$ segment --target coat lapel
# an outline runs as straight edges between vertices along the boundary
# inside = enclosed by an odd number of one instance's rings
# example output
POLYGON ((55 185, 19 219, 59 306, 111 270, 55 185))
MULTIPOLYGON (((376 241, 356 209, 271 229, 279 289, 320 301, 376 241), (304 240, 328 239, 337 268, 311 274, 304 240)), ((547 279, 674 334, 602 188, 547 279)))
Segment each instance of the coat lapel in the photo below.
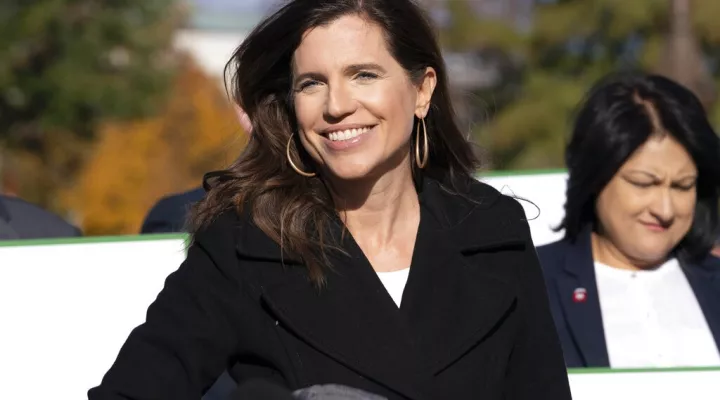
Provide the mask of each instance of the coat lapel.
MULTIPOLYGON (((500 196, 493 190, 488 189, 488 203, 476 204, 461 199, 456 195, 448 195, 438 182, 425 179, 422 184, 421 200, 421 219, 411 268, 400 309, 396 306, 352 236, 346 232, 341 243, 347 254, 333 253, 329 256, 334 270, 326 272, 326 286, 319 290, 310 283, 300 263, 288 255, 280 256, 280 247, 249 222, 240 227, 240 240, 237 247, 240 257, 261 262, 262 268, 256 268, 262 299, 269 310, 287 328, 311 346, 340 363, 410 398, 422 399, 427 392, 418 382, 430 382, 431 374, 440 372, 480 341, 496 327, 510 311, 516 296, 512 286, 486 272, 481 265, 467 262, 466 256, 489 252, 524 249, 526 244, 515 224, 493 223, 492 212, 476 212, 491 205, 500 196)), ((342 226, 339 222, 330 234, 339 239, 342 226)))
POLYGON ((720 260, 711 256, 699 265, 683 265, 683 270, 702 310, 718 349, 720 352, 720 260))
MULTIPOLYGON (((334 270, 326 272, 326 285, 319 290, 310 282, 304 269, 288 256, 282 257, 287 268, 280 267, 280 248, 256 228, 252 230, 243 229, 244 243, 252 243, 252 247, 238 243, 238 251, 241 257, 265 261, 274 261, 276 265, 267 265, 256 271, 260 276, 262 300, 273 315, 288 329, 318 351, 351 369, 390 388, 407 397, 421 399, 422 388, 417 387, 419 358, 409 338, 409 333, 398 309, 357 244, 346 231, 341 244, 347 255, 335 252, 328 255, 334 270)), ((336 226, 331 235, 337 238, 341 237, 342 226, 336 226)))
POLYGON ((568 246, 563 273, 559 275, 556 281, 558 294, 568 327, 586 367, 609 367, 609 360, 603 327, 602 317, 592 255, 591 238, 591 229, 587 229, 578 236, 576 243, 568 246), (584 300, 580 297, 576 297, 576 292, 578 295, 584 290, 585 295, 584 300))
POLYGON ((442 371, 479 342, 497 326, 509 312, 515 298, 512 286, 485 272, 482 266, 467 262, 466 255, 489 252, 515 248, 523 244, 519 234, 490 229, 485 230, 494 233, 491 238, 476 234, 485 221, 469 217, 454 225, 446 225, 447 221, 458 221, 457 216, 437 215, 442 209, 443 200, 438 192, 439 188, 430 186, 423 195, 421 230, 418 236, 410 274, 403 297, 401 311, 410 326, 413 341, 423 356, 423 369, 434 374, 442 371))

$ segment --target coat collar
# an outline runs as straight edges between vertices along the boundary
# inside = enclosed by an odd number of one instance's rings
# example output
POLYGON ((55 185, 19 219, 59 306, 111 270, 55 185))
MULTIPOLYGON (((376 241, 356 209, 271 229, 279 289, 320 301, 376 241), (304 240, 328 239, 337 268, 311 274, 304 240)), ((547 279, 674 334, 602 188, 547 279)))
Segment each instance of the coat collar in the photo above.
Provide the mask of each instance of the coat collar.
POLYGON ((720 350, 720 260, 713 256, 709 256, 699 264, 682 263, 683 270, 704 315, 707 323, 716 343, 716 347, 720 350))
MULTIPOLYGON (((236 247, 241 258, 279 263, 284 262, 290 268, 281 268, 270 265, 257 269, 263 301, 282 324, 320 352, 407 397, 421 399, 427 391, 416 384, 445 369, 492 330, 510 310, 515 298, 513 286, 468 263, 465 256, 506 248, 518 248, 526 245, 517 223, 510 223, 505 216, 489 211, 498 200, 500 194, 483 184, 473 182, 458 186, 457 194, 436 180, 424 178, 420 188, 421 218, 410 274, 403 294, 402 307, 398 309, 352 236, 346 232, 341 243, 347 254, 330 253, 333 271, 327 272, 325 287, 319 291, 310 284, 303 268, 292 257, 281 255, 279 246, 248 222, 239 228, 240 239, 236 247)), ((339 237, 342 227, 339 223, 331 233, 339 237)))
POLYGON ((558 296, 567 322, 567 327, 577 346, 586 367, 609 367, 609 358, 604 333, 599 297, 594 269, 591 241, 591 227, 586 227, 578 236, 574 243, 568 243, 563 266, 563 272, 558 276, 557 283, 558 296), (575 295, 585 292, 584 301, 580 301, 575 295))
MULTIPOLYGON (((454 250, 466 254, 498 246, 513 244, 517 245, 524 244, 524 238, 518 224, 506 218, 495 218, 496 222, 489 227, 487 210, 491 209, 500 199, 502 195, 490 187, 474 180, 456 179, 453 185, 449 179, 437 180, 425 177, 418 185, 420 203, 423 210, 423 220, 432 220, 431 227, 441 233, 454 250)), ((280 262, 286 265, 300 265, 301 261, 289 253, 280 251, 280 246, 272 240, 253 224, 248 212, 244 212, 240 226, 237 249, 240 254, 253 259, 280 262)), ((337 219, 329 234, 341 237, 342 223, 337 219)))

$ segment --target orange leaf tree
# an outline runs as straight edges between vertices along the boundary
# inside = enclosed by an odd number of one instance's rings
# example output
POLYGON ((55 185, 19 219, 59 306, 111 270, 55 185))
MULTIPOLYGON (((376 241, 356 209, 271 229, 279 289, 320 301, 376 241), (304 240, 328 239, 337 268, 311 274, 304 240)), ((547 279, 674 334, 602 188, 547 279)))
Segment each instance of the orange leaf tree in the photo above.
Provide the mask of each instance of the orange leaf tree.
POLYGON ((75 212, 86 235, 134 234, 138 232, 144 216, 153 204, 164 195, 190 189, 200 185, 202 176, 205 172, 225 167, 238 156, 246 141, 246 136, 238 122, 233 106, 223 92, 219 81, 207 75, 188 57, 176 79, 168 102, 161 114, 153 118, 127 123, 107 123, 102 127, 97 146, 80 174, 77 185, 65 194, 64 199, 69 208, 75 212))

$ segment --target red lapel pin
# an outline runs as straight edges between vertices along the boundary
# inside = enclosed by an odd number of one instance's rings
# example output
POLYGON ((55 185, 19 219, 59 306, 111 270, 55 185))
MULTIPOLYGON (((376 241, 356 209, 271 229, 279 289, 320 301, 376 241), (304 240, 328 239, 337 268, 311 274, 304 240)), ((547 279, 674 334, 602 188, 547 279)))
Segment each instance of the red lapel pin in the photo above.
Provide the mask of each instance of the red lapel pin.
POLYGON ((586 301, 587 297, 587 290, 584 288, 576 288, 573 293, 573 301, 576 303, 581 303, 586 301))

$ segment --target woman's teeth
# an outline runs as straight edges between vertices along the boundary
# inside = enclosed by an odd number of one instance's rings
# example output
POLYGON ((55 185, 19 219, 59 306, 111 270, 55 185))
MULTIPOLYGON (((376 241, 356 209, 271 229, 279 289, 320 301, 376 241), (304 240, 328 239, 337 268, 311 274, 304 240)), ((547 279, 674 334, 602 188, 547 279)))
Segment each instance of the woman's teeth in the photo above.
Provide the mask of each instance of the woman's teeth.
POLYGON ((351 129, 339 131, 332 132, 328 134, 328 138, 332 141, 340 141, 352 139, 356 137, 365 133, 371 129, 370 127, 364 127, 357 129, 351 129))

